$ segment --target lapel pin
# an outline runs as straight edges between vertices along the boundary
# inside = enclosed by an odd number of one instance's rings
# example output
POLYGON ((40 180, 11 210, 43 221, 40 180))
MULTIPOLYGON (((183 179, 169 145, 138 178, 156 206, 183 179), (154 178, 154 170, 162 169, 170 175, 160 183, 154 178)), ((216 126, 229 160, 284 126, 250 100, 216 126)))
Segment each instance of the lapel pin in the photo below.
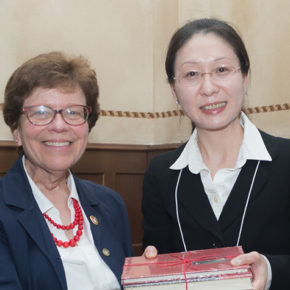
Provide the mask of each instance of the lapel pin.
POLYGON ((98 225, 99 223, 98 219, 94 216, 92 215, 91 214, 90 219, 94 225, 98 225))

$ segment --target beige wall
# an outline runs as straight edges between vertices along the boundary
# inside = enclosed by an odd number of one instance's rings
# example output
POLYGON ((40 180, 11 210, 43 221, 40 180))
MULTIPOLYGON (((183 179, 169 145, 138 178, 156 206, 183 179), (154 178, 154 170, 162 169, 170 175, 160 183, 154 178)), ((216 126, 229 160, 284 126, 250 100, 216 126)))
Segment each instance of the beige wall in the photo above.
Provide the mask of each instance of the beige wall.
MULTIPOLYGON (((280 104, 290 103, 290 21, 289 13, 290 11, 290 1, 284 0, 218 0, 202 0, 198 1, 186 0, 179 0, 179 14, 180 26, 190 19, 214 16, 228 21, 234 25, 240 32, 246 45, 251 61, 251 74, 247 98, 245 106, 247 107, 266 106, 280 104)), ((260 128, 272 134, 286 137, 290 137, 290 110, 282 111, 255 114, 251 114, 250 117, 255 124, 260 128)))
MULTIPOLYGON (((124 0, 49 0, 44 1, 32 0, 0 0, 0 28, 1 32, 0 61, 0 88, 2 96, 6 81, 15 68, 27 59, 40 53, 52 50, 61 50, 74 54, 81 54, 87 57, 97 72, 100 86, 100 101, 102 110, 138 112, 163 112, 177 110, 166 81, 164 66, 165 53, 170 37, 177 27, 192 19, 208 16, 215 16, 231 22, 238 28, 244 39, 252 61, 251 85, 248 91, 247 106, 253 107, 265 105, 290 103, 290 53, 290 19, 288 15, 290 8, 290 1, 280 0, 124 0)), ((101 143, 154 144, 182 142, 188 137, 190 130, 189 121, 184 117, 151 118, 115 117, 102 116, 90 136, 90 141, 101 143)), ((275 135, 289 136, 290 111, 255 114, 250 116, 259 127, 275 135)), ((0 140, 11 140, 11 134, 1 118, 0 125, 0 140)), ((0 103, 4 98, 0 97, 0 103)))

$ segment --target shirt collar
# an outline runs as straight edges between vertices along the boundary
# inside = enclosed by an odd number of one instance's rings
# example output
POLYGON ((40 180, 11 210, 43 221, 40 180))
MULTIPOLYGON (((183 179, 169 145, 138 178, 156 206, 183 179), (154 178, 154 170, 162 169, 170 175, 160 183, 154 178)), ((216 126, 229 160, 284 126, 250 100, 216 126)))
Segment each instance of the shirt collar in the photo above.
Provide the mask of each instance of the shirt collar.
MULTIPOLYGON (((272 158, 267 150, 260 133, 254 124, 250 121, 246 115, 242 111, 240 119, 240 122, 244 129, 244 136, 243 140, 235 167, 240 167, 244 165, 247 160, 255 160, 272 161, 272 158)), ((195 129, 187 143, 184 148, 181 154, 178 158, 170 167, 170 169, 179 170, 184 168, 188 165, 190 172, 197 174, 203 169, 207 168, 203 161, 197 142, 197 130, 195 129)))
MULTIPOLYGON (((54 207, 53 203, 43 194, 35 183, 29 175, 26 169, 25 164, 25 156, 22 157, 23 167, 25 172, 32 190, 32 192, 37 203, 42 213, 46 212, 50 209, 54 207)), ((68 198, 68 203, 72 202, 72 198, 76 199, 79 203, 79 197, 76 188, 75 182, 73 176, 69 170, 69 175, 67 178, 67 183, 70 193, 69 200, 68 198)))

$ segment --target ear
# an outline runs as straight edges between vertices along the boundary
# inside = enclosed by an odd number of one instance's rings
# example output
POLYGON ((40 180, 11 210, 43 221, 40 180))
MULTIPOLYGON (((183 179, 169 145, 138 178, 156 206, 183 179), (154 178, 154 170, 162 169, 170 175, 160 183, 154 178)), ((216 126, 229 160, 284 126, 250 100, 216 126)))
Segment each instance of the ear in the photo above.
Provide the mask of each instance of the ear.
POLYGON ((246 93, 248 86, 248 75, 243 75, 243 84, 244 90, 246 93))
POLYGON ((179 101, 177 95, 175 91, 174 83, 172 83, 171 82, 170 87, 175 103, 178 104, 179 104, 179 101))
POLYGON ((19 129, 20 128, 16 128, 12 133, 15 141, 18 146, 22 146, 21 135, 19 129))

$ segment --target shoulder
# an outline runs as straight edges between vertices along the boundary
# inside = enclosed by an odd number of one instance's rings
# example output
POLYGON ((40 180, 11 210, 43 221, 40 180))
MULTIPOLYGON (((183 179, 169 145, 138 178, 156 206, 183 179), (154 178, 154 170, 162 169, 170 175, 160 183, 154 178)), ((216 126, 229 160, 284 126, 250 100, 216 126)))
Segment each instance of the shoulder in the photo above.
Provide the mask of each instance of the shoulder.
POLYGON ((267 149, 272 158, 272 162, 268 164, 267 162, 263 165, 273 169, 273 174, 277 174, 278 172, 282 170, 285 172, 289 172, 290 174, 290 139, 285 138, 281 137, 277 137, 266 133, 262 131, 260 131, 262 138, 267 149))
POLYGON ((184 144, 173 150, 168 151, 155 156, 150 160, 149 167, 156 167, 165 168, 163 167, 169 168, 176 160, 179 157, 183 150, 186 144, 185 142, 184 144))
POLYGON ((165 152, 161 154, 155 156, 151 159, 147 168, 144 175, 143 186, 147 186, 145 185, 153 182, 153 183, 157 181, 162 183, 172 179, 179 172, 176 170, 171 170, 170 167, 178 158, 182 152, 186 144, 186 143, 177 148, 177 149, 165 152))
POLYGON ((110 188, 96 183, 92 181, 81 179, 78 178, 74 176, 75 181, 78 193, 83 196, 87 199, 92 203, 104 203, 108 204, 109 202, 112 206, 116 205, 114 206, 124 207, 124 202, 120 195, 117 192, 110 188))
POLYGON ((264 141, 275 142, 279 142, 287 144, 290 144, 290 139, 288 138, 281 137, 272 135, 265 132, 259 129, 259 131, 264 141))
POLYGON ((261 130, 259 130, 260 133, 267 149, 268 149, 270 154, 273 155, 270 153, 278 153, 276 152, 283 153, 289 153, 290 155, 290 139, 281 137, 274 136, 267 133, 261 130))

